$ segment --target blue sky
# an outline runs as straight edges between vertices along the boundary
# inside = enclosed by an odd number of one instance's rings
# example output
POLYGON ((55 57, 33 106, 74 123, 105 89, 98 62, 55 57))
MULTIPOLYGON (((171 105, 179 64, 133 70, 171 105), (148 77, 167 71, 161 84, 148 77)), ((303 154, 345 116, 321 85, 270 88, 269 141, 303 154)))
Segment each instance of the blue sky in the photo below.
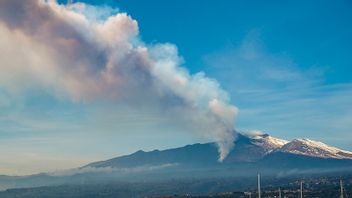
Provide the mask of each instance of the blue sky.
MULTIPOLYGON (((147 42, 168 42, 176 44, 185 61, 185 65, 191 72, 205 71, 207 75, 216 78, 226 90, 230 92, 232 100, 240 110, 237 123, 238 129, 254 129, 265 130, 274 135, 291 138, 308 136, 350 149, 349 143, 351 139, 351 108, 351 77, 352 25, 349 21, 352 17, 352 5, 350 1, 294 1, 290 2, 276 1, 265 2, 261 1, 205 1, 201 2, 184 0, 167 2, 162 0, 140 1, 136 0, 122 1, 105 1, 105 4, 117 6, 122 12, 126 12, 138 21, 142 38, 147 42), (261 78, 257 76, 262 72, 270 72, 274 75, 284 75, 279 79, 261 78), (239 55, 241 50, 256 54, 260 57, 249 60, 239 55), (291 113, 287 120, 280 119, 281 126, 276 126, 277 119, 291 113), (257 110, 256 114, 242 115, 247 109, 251 112, 257 110), (241 94, 240 91, 255 91, 268 93, 249 93, 241 94), (336 120, 346 120, 342 124, 336 120), (345 136, 349 137, 346 141, 345 136)), ((87 0, 86 2, 100 5, 101 1, 87 0)))
POLYGON ((207 1, 203 3, 191 1, 178 1, 173 3, 162 1, 150 1, 144 5, 139 1, 120 1, 120 8, 126 11, 139 21, 143 39, 152 42, 171 42, 176 44, 185 60, 185 65, 192 71, 204 70, 210 77, 215 77, 231 94, 233 102, 239 107, 240 111, 237 122, 238 128, 264 130, 274 135, 291 138, 307 136, 350 149, 351 133, 351 77, 352 25, 350 21, 352 17, 352 5, 350 1, 293 1, 289 2, 279 1, 221 1, 207 1), (252 53, 259 57, 252 60, 241 57, 241 49, 245 53, 252 53), (263 72, 268 72, 280 79, 275 79, 268 77, 257 77, 263 72), (256 91, 259 93, 240 93, 242 92, 256 91))
MULTIPOLYGON (((199 1, 179 0, 175 1, 153 0, 146 1, 136 0, 111 0, 103 1, 88 0, 81 1, 95 5, 112 7, 111 12, 125 12, 138 22, 140 38, 147 44, 170 43, 176 45, 183 60, 182 66, 186 68, 193 74, 203 70, 206 75, 217 80, 223 89, 228 92, 232 102, 239 110, 235 125, 236 129, 243 131, 260 130, 284 139, 289 139, 305 137, 321 141, 345 149, 352 150, 352 84, 351 80, 352 48, 352 3, 348 1, 237 1, 230 0, 218 1, 199 1)), ((211 141, 208 137, 194 133, 189 133, 186 127, 175 125, 172 120, 160 116, 158 112, 132 110, 114 103, 104 101, 86 102, 79 102, 52 94, 50 90, 31 87, 25 91, 14 89, 10 90, 0 80, 0 117, 0 161, 3 165, 0 169, 0 173, 23 174, 78 166, 91 161, 103 159, 133 152, 140 149, 149 150, 176 147, 191 143, 211 141), (39 162, 44 165, 36 166, 39 162)))
MULTIPOLYGON (((143 39, 149 42, 168 42, 175 43, 192 71, 204 70, 202 59, 205 55, 230 46, 238 46, 249 33, 257 30, 261 41, 271 53, 285 54, 294 60, 301 68, 308 68, 313 66, 328 67, 327 83, 342 83, 351 81, 347 71, 350 71, 350 66, 349 58, 352 45, 350 37, 352 30, 350 21, 351 15, 351 1, 339 1, 335 2, 327 1, 294 1, 290 2, 274 1, 263 2, 259 1, 252 1, 246 2, 225 0, 220 3, 216 1, 205 1, 201 3, 186 0, 167 2, 160 0, 153 0, 146 2, 135 0, 106 1, 107 5, 117 5, 121 11, 125 11, 138 21, 143 39)), ((85 2, 101 4, 102 1, 89 0, 85 2)))

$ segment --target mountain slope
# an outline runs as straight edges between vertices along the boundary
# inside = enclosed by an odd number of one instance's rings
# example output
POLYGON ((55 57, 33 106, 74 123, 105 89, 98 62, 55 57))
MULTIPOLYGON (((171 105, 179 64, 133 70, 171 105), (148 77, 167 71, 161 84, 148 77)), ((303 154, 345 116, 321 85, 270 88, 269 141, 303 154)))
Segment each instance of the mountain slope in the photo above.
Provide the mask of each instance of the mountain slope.
POLYGON ((269 153, 273 151, 282 147, 288 141, 269 136, 268 134, 256 135, 247 135, 239 134, 234 147, 227 157, 224 161, 224 163, 228 163, 249 162, 253 162, 257 161, 261 159, 269 153))
POLYGON ((151 166, 166 164, 178 164, 199 165, 203 165, 205 166, 217 163, 218 155, 217 149, 215 144, 211 143, 201 144, 188 145, 180 148, 170 149, 162 151, 156 150, 150 152, 138 151, 130 155, 123 156, 104 161, 96 162, 87 165, 86 167, 106 167, 123 168, 127 168, 150 165, 151 166))
POLYGON ((311 140, 307 139, 295 139, 290 142, 282 146, 278 151, 281 152, 295 154, 308 156, 322 158, 327 158, 346 159, 352 159, 352 152, 342 150, 325 144, 321 142, 311 140))
MULTIPOLYGON (((167 164, 174 164, 192 166, 200 165, 203 166, 212 166, 222 164, 218 162, 218 151, 215 143, 206 143, 204 144, 195 144, 173 149, 169 149, 162 151, 156 150, 148 152, 142 151, 141 150, 129 155, 122 156, 104 161, 96 162, 86 165, 85 167, 103 167, 128 168, 142 166, 151 166, 167 164)), ((236 141, 233 149, 223 163, 248 162, 254 162, 262 158, 267 154, 283 146, 287 141, 275 138, 272 137, 266 134, 264 135, 250 136, 239 134, 236 141)))
MULTIPOLYGON (((316 141, 305 139, 296 139, 289 142, 288 141, 272 137, 266 134, 258 135, 247 135, 239 134, 235 142, 235 146, 223 162, 219 162, 217 149, 215 143, 196 144, 162 151, 156 150, 148 152, 139 151, 130 155, 114 158, 109 160, 92 163, 85 166, 83 168, 87 167, 102 168, 106 167, 119 168, 130 168, 150 166, 156 166, 175 165, 179 167, 194 167, 199 168, 233 166, 249 166, 247 165, 256 166, 264 160, 267 162, 271 160, 278 164, 279 159, 285 160, 288 156, 301 164, 307 164, 308 167, 311 159, 332 159, 331 161, 342 159, 346 159, 343 163, 352 161, 352 152, 342 150, 316 141)), ((341 164, 340 160, 337 164, 341 164)))
POLYGON ((259 172, 263 174, 274 176, 304 173, 328 173, 339 171, 344 173, 352 170, 352 159, 351 152, 335 148, 322 143, 306 139, 296 139, 289 142, 285 140, 272 137, 266 134, 258 135, 248 135, 238 134, 234 147, 227 157, 223 162, 218 162, 218 151, 215 143, 195 144, 173 149, 161 150, 156 150, 148 152, 142 151, 138 151, 132 154, 114 158, 104 161, 94 162, 80 168, 40 174, 23 177, 0 177, 0 188, 28 187, 52 185, 86 183, 123 182, 150 181, 158 180, 206 178, 247 177, 253 177, 259 172))

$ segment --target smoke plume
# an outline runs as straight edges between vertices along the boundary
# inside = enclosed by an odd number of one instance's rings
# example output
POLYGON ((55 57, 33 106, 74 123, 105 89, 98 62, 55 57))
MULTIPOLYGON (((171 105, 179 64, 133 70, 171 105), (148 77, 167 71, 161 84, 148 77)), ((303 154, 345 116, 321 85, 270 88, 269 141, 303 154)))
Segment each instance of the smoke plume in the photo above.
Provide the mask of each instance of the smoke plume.
POLYGON ((211 138, 218 143, 220 162, 225 158, 233 146, 235 135, 233 128, 237 108, 229 104, 229 97, 216 80, 208 78, 202 72, 191 75, 182 65, 182 58, 178 55, 177 46, 170 44, 157 44, 149 45, 140 40, 137 22, 125 13, 118 13, 102 19, 101 15, 114 10, 96 7, 81 3, 62 5, 53 0, 0 0, 0 86, 8 89, 21 91, 34 87, 43 89, 57 97, 70 99, 75 102, 107 101, 118 104, 125 104, 135 109, 145 105, 157 110, 173 119, 177 119, 201 129, 203 135, 211 138))

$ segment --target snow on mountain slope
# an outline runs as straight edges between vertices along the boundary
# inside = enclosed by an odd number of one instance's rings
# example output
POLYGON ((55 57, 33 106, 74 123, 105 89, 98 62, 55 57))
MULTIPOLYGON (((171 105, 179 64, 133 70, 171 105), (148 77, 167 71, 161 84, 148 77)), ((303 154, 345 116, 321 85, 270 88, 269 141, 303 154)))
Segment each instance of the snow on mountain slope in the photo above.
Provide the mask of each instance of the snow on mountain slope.
POLYGON ((346 159, 352 159, 352 152, 339 149, 325 144, 321 142, 315 141, 308 139, 295 139, 290 142, 284 145, 279 149, 277 151, 295 154, 310 156, 315 157, 325 158, 346 159))
POLYGON ((276 149, 278 149, 288 143, 288 141, 283 139, 275 138, 267 134, 263 134, 261 135, 257 135, 251 136, 251 139, 252 143, 263 148, 266 152, 267 153, 269 153, 276 149))
POLYGON ((261 134, 251 134, 247 135, 250 139, 251 143, 260 147, 265 151, 264 155, 269 154, 273 152, 281 152, 302 155, 323 158, 348 159, 352 159, 352 152, 339 149, 325 144, 321 142, 308 139, 296 139, 289 141, 273 137, 267 134, 261 134))

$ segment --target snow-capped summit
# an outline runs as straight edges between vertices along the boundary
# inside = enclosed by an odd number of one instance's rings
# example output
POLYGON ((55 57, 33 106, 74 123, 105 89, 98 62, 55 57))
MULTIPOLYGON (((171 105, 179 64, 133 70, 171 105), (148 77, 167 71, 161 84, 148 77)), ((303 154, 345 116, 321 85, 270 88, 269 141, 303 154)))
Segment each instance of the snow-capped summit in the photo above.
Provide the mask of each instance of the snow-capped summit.
POLYGON ((308 139, 295 139, 290 142, 284 145, 279 149, 277 151, 288 153, 303 155, 322 158, 327 158, 346 159, 352 159, 352 152, 342 150, 325 144, 321 142, 315 141, 308 139))
MULTIPOLYGON (((301 139, 295 139, 291 141, 286 140, 273 137, 260 131, 253 131, 255 132, 250 132, 245 135, 249 140, 250 143, 256 146, 261 149, 261 157, 265 157, 267 154, 279 152, 300 155, 322 158, 347 159, 352 159, 352 152, 339 149, 325 144, 321 142, 308 139, 305 138, 301 139)), ((255 159, 261 158, 259 156, 255 159)))
POLYGON ((288 141, 283 139, 275 138, 267 134, 257 134, 259 135, 255 135, 251 136, 251 139, 252 143, 265 149, 267 153, 269 153, 276 149, 278 149, 288 143, 288 141))

